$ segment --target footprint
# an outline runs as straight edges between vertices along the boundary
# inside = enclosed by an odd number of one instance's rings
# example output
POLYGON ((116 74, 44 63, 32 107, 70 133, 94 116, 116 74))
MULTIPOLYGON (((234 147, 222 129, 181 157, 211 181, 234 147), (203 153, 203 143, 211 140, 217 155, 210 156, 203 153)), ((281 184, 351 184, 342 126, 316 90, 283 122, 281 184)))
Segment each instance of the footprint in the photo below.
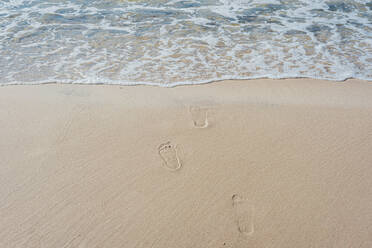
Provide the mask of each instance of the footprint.
POLYGON ((172 145, 171 142, 166 142, 168 143, 161 144, 158 148, 158 150, 159 154, 163 161, 164 166, 169 170, 174 171, 175 171, 180 169, 182 165, 177 152, 177 146, 172 145))
POLYGON ((190 109, 191 116, 193 121, 194 127, 199 128, 204 128, 208 127, 208 116, 207 118, 208 109, 206 108, 202 108, 198 106, 191 106, 190 109))
POLYGON ((235 193, 232 197, 232 201, 235 214, 236 224, 237 222, 238 231, 242 234, 249 236, 247 235, 252 235, 254 231, 254 206, 244 199, 235 193))
POLYGON ((83 106, 77 105, 79 106, 75 106, 73 110, 69 114, 67 119, 63 126, 59 128, 60 132, 59 136, 57 138, 57 143, 59 144, 64 143, 67 139, 72 129, 74 124, 82 113, 84 113, 85 109, 85 107, 83 106))
POLYGON ((89 96, 89 92, 84 91, 78 87, 79 88, 74 87, 72 88, 68 86, 63 86, 58 92, 63 95, 65 96, 72 97, 85 97, 89 96))

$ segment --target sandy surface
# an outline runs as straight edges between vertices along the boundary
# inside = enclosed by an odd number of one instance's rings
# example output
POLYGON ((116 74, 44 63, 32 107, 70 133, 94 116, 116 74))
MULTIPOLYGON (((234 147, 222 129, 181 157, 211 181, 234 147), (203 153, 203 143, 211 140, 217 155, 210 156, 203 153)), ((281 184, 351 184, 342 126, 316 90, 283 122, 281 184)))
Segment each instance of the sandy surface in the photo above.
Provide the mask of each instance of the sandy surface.
POLYGON ((78 248, 109 247, 210 248, 283 247, 372 247, 372 83, 353 80, 341 83, 300 79, 287 80, 259 80, 219 82, 205 85, 164 88, 145 86, 122 87, 116 86, 51 85, 35 86, 9 86, 0 88, 0 247, 34 248, 49 247, 78 248))

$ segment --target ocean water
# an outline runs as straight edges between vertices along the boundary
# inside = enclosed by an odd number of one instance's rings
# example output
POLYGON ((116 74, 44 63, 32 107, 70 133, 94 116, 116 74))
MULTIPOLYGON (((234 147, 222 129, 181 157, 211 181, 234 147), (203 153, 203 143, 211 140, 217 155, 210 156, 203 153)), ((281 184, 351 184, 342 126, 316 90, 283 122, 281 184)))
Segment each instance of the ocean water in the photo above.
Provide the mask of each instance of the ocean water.
POLYGON ((34 84, 54 82, 66 83, 109 84, 146 84, 168 86, 181 84, 200 83, 223 79, 278 78, 306 77, 334 80, 343 80, 349 78, 372 80, 372 0, 176 0, 0 0, 0 85, 17 84, 34 84))

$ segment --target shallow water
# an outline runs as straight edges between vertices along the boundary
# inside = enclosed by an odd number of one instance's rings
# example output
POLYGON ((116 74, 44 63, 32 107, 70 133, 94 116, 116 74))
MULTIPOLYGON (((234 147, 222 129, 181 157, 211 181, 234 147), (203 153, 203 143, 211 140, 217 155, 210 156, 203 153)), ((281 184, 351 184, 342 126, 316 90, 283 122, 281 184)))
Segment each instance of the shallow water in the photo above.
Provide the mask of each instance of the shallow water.
POLYGON ((187 83, 198 83, 221 79, 242 79, 267 77, 272 78, 303 77, 342 80, 352 77, 361 79, 372 80, 372 1, 356 0, 337 1, 307 0, 156 0, 149 1, 133 0, 1 0, 0 5, 0 84, 21 84, 54 82, 73 83, 153 84, 172 85, 187 83))

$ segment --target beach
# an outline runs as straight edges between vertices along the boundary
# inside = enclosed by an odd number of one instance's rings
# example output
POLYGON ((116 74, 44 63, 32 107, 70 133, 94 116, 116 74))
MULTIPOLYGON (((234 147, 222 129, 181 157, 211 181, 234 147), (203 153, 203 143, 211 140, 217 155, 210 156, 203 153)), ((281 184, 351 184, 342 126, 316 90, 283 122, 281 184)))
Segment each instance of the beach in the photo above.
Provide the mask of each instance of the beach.
POLYGON ((341 82, 310 79, 288 79, 282 80, 260 79, 222 81, 206 84, 168 88, 152 86, 84 85, 61 84, 0 86, 0 247, 34 248, 49 247, 78 248, 105 247, 147 247, 208 248, 227 247, 236 248, 259 247, 372 247, 372 82, 352 79, 341 82))

